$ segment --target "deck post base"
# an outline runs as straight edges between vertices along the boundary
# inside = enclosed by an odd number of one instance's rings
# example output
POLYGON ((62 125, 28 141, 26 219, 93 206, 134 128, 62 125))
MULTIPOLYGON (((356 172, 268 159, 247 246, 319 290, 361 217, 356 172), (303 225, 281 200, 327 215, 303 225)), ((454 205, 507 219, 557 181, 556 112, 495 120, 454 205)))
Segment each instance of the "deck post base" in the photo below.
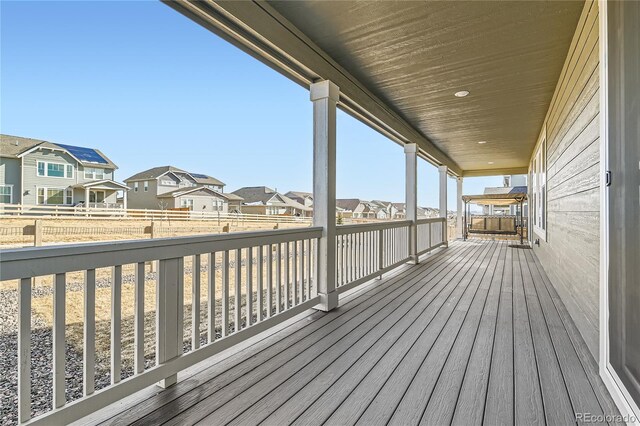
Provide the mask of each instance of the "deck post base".
POLYGON ((339 303, 338 302, 338 294, 337 290, 327 294, 319 294, 321 299, 319 304, 313 308, 319 310, 326 312, 330 311, 338 307, 339 303))
POLYGON ((174 374, 158 382, 157 385, 158 386, 164 389, 166 389, 176 384, 177 382, 177 374, 174 374))

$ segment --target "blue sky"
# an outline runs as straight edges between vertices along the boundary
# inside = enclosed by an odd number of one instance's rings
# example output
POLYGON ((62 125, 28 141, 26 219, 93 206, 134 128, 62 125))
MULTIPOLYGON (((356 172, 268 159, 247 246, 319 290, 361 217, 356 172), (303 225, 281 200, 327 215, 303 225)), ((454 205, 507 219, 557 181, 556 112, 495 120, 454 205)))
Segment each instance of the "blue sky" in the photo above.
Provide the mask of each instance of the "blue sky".
MULTIPOLYGON (((291 190, 311 191, 312 175, 312 108, 307 89, 299 86, 158 1, 72 2, 1 1, 1 24, 0 129, 2 133, 99 148, 119 166, 115 179, 120 180, 147 168, 170 164, 194 172, 210 174, 227 183, 227 192, 243 186, 266 185, 284 192, 291 190)), ((340 111, 338 117, 337 197, 402 201, 404 197, 404 154, 401 147, 340 111)), ((438 177, 435 167, 419 161, 419 204, 438 206, 438 177)), ((501 177, 465 179, 465 193, 479 193, 486 186, 501 186, 501 177)), ((451 179, 449 187, 449 209, 455 208, 455 182, 451 179)))

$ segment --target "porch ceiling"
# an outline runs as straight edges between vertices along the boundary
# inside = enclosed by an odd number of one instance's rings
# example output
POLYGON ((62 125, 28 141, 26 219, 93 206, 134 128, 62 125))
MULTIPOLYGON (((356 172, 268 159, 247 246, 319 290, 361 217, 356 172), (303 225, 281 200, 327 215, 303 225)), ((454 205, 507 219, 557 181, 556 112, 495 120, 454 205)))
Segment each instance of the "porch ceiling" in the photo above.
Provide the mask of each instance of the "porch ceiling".
POLYGON ((489 170, 527 167, 561 70, 584 3, 580 1, 533 2, 529 1, 498 2, 490 1, 397 2, 337 1, 268 1, 271 6, 352 75, 369 91, 381 100, 464 170, 477 175, 489 170), (467 89, 471 95, 457 99, 453 93, 467 89))

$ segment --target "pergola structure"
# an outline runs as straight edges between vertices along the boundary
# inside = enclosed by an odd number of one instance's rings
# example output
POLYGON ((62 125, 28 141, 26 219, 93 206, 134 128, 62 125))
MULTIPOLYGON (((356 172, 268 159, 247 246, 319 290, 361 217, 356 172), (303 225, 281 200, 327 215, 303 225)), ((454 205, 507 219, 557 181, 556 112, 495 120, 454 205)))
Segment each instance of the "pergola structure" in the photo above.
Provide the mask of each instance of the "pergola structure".
MULTIPOLYGON (((519 205, 520 241, 521 245, 523 242, 523 205, 525 200, 527 200, 527 192, 509 192, 511 193, 495 194, 464 195, 461 197, 464 203, 464 229, 463 234, 465 241, 467 238, 470 231, 470 204, 487 205, 519 205)), ((495 230, 495 233, 500 233, 500 230, 495 230)))

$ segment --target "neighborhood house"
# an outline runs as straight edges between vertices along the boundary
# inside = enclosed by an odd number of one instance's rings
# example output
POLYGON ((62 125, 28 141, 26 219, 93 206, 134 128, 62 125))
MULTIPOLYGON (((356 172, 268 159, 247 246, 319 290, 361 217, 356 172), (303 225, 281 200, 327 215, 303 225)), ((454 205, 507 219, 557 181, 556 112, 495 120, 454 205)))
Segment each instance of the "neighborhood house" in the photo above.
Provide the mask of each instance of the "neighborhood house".
POLYGON ((303 216, 303 217, 310 216, 313 210, 312 207, 308 207, 272 189, 265 186, 259 186, 255 187, 244 187, 232 192, 243 199, 242 206, 242 212, 252 214, 280 215, 303 216))
POLYGON ((239 212, 242 199, 235 194, 225 194, 223 191, 225 184, 216 178, 203 174, 193 173, 171 166, 163 166, 147 169, 124 180, 131 189, 127 194, 129 208, 135 209, 172 209, 185 208, 193 211, 226 213, 231 212, 239 212))
POLYGON ((0 134, 0 203, 32 205, 65 205, 70 206, 79 205, 93 207, 123 207, 116 202, 118 192, 128 190, 127 186, 114 180, 114 172, 118 167, 98 149, 61 144, 40 140, 0 134))

